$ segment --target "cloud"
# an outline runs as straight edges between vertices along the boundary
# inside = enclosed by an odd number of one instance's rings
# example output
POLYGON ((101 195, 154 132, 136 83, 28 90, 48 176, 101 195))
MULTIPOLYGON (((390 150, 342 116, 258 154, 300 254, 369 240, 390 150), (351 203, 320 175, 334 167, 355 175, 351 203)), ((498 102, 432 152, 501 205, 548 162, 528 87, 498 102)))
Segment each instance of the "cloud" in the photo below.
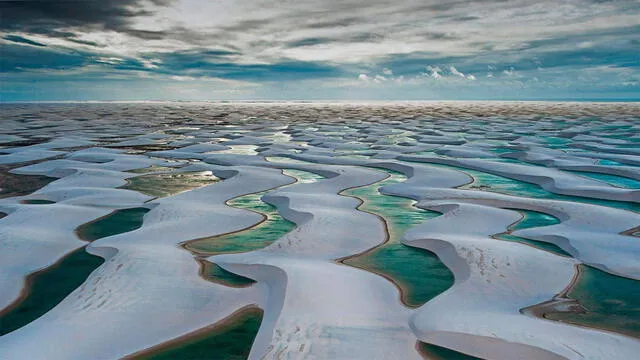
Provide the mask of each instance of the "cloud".
POLYGON ((157 1, 148 2, 137 0, 69 0, 59 1, 36 0, 32 1, 0 1, 0 13, 4 14, 0 24, 0 29, 44 34, 63 28, 81 27, 86 28, 127 29, 135 18, 145 15, 151 15, 150 11, 143 8, 143 6, 155 3, 157 5, 167 5, 167 2, 157 1))
POLYGON ((457 70, 454 66, 449 66, 449 69, 452 75, 460 77, 465 78, 465 75, 457 70))
POLYGON ((95 60, 95 62, 100 63, 114 65, 118 65, 123 63, 124 59, 119 58, 115 57, 97 57, 95 60))
POLYGON ((435 79, 438 79, 442 77, 441 72, 442 74, 442 69, 441 69, 437 66, 428 65, 426 68, 426 69, 429 73, 427 75, 435 79))
POLYGON ((376 75, 374 78, 374 82, 381 83, 379 82, 384 82, 388 80, 388 78, 384 76, 380 75, 376 75))
POLYGON ((162 62, 158 59, 140 59, 140 61, 143 67, 150 69, 155 69, 159 68, 159 63, 161 63, 162 62))
POLYGON ((197 80, 174 82, 189 83, 211 78, 248 82, 274 88, 278 82, 306 82, 324 86, 317 91, 337 91, 329 83, 338 81, 356 86, 368 81, 369 87, 422 86, 457 87, 460 93, 489 82, 506 86, 521 86, 546 94, 544 87, 560 86, 560 82, 619 89, 620 83, 633 84, 638 81, 613 75, 584 76, 584 70, 606 67, 640 72, 637 54, 640 49, 640 9, 634 0, 601 1, 579 0, 560 4, 552 0, 450 1, 425 0, 419 3, 411 0, 384 1, 342 0, 315 1, 301 0, 291 6, 260 0, 223 0, 212 2, 193 0, 68 0, 58 1, 0 1, 1 23, 2 71, 20 73, 25 82, 42 80, 44 75, 35 70, 102 72, 104 77, 112 76, 150 79, 193 78, 197 80))
POLYGON ((12 42, 17 43, 36 46, 42 47, 46 47, 46 45, 36 42, 20 36, 14 35, 5 35, 2 39, 12 42))

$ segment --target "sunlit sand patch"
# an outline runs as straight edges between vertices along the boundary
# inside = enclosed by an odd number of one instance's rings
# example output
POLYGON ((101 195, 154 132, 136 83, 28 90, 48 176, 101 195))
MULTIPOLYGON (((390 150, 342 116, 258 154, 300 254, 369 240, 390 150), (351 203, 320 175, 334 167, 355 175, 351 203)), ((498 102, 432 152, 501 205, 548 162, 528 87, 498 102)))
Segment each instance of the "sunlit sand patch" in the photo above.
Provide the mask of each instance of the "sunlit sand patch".
POLYGON ((154 165, 147 167, 138 169, 130 170, 127 172, 136 173, 142 173, 161 172, 167 172, 172 171, 177 169, 169 167, 163 166, 154 165))
POLYGON ((125 357, 125 359, 134 359, 138 360, 147 359, 159 360, 188 359, 209 359, 232 360, 247 359, 253 342, 256 336, 263 318, 263 311, 256 307, 250 307, 237 311, 225 319, 211 326, 207 327, 147 350, 125 357))
POLYGON ((268 156, 264 158, 267 159, 265 160, 272 162, 278 162, 296 164, 310 164, 310 162, 291 158, 287 157, 277 156, 268 156))
POLYGON ((228 145, 231 149, 210 152, 204 154, 228 154, 249 155, 256 155, 258 154, 255 150, 259 147, 256 145, 228 145))
POLYGON ((406 181, 406 177, 400 173, 390 172, 390 177, 378 183, 345 191, 341 194, 360 198, 363 202, 359 209, 379 216, 386 224, 389 239, 383 244, 364 253, 343 259, 342 263, 376 273, 390 280, 401 289, 402 300, 405 305, 413 307, 419 306, 446 290, 453 284, 453 275, 440 261, 436 255, 426 250, 410 247, 399 242, 403 233, 413 226, 440 215, 436 212, 428 211, 414 207, 415 201, 407 198, 383 195, 377 190, 381 187, 406 181))
POLYGON ((275 142, 276 143, 283 143, 290 142, 291 138, 292 138, 290 134, 286 133, 283 131, 278 131, 273 133, 273 135, 266 137, 269 139, 275 142))
POLYGON ((304 184, 307 183, 313 183, 320 180, 324 179, 324 177, 313 172, 294 169, 283 169, 283 174, 289 176, 296 178, 297 182, 296 183, 304 184))
POLYGON ((218 177, 214 176, 210 171, 200 171, 196 172, 175 172, 143 175, 127 179, 128 183, 120 188, 138 191, 149 196, 160 197, 164 197, 176 194, 182 192, 202 187, 220 181, 218 177))

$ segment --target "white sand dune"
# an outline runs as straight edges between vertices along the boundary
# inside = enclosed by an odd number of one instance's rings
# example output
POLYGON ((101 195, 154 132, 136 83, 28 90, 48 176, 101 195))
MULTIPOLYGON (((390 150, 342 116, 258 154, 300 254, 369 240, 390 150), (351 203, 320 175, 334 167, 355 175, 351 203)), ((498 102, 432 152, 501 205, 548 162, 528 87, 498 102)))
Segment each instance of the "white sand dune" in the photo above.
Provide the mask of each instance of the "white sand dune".
POLYGON ((640 349, 640 341, 617 333, 539 318, 525 309, 551 300, 570 286, 581 263, 629 279, 640 280, 638 229, 640 214, 631 210, 640 200, 640 190, 577 174, 575 170, 639 179, 638 105, 625 104, 435 102, 431 103, 321 104, 282 103, 212 104, 118 104, 58 106, 41 119, 33 117, 28 107, 9 108, 0 141, 0 165, 13 174, 50 176, 58 179, 27 196, 0 198, 0 310, 13 302, 23 290, 25 277, 60 260, 66 254, 87 244, 87 251, 107 259, 78 288, 43 316, 0 338, 0 359, 111 359, 126 356, 214 325, 248 304, 263 308, 264 318, 250 352, 251 359, 421 359, 415 345, 418 340, 486 359, 633 359, 640 349), (374 184, 386 178, 389 172, 401 172, 408 180, 379 188, 381 194, 415 199, 417 207, 444 213, 404 233, 404 244, 432 251, 455 275, 455 285, 415 310, 403 306, 398 288, 384 277, 340 263, 340 259, 368 251, 387 240, 384 223, 375 215, 357 209, 361 200, 340 194, 343 190, 374 184), (266 191, 261 200, 276 207, 281 216, 297 226, 259 251, 211 256, 207 260, 231 272, 257 281, 249 287, 236 288, 203 279, 197 257, 181 247, 184 242, 248 229, 266 219, 260 213, 226 206, 228 199, 266 191), (224 181, 159 199, 120 187, 141 173, 129 171, 153 166, 174 167, 170 172, 209 171, 224 181), (87 243, 76 237, 75 229, 117 209, 148 207, 141 228, 87 243), (482 187, 465 186, 474 181, 465 168, 528 183, 557 194, 582 197, 559 200, 501 194, 482 187), (496 237, 521 218, 526 209, 558 217, 560 223, 510 231, 513 236, 555 244, 571 256, 561 256, 529 245, 496 237), (304 184, 282 173, 282 168, 311 172, 325 178, 304 184), (601 199, 625 202, 619 209, 601 199), (51 204, 28 203, 47 199, 51 204))
POLYGON ((562 291, 573 278, 576 261, 551 254, 544 251, 510 242, 492 240, 488 236, 505 230, 508 225, 518 219, 518 214, 512 211, 472 204, 459 204, 444 200, 420 203, 423 207, 443 212, 443 216, 428 221, 408 231, 403 240, 406 244, 434 251, 455 274, 455 286, 418 309, 411 322, 412 328, 421 340, 447 347, 482 358, 580 359, 633 358, 640 349, 640 344, 637 340, 616 334, 588 329, 530 317, 519 313, 522 308, 549 300, 562 291))
POLYGON ((621 189, 602 182, 560 171, 556 169, 536 166, 532 166, 475 159, 448 159, 424 156, 401 156, 397 158, 403 160, 424 162, 457 166, 481 171, 513 179, 536 184, 548 191, 560 194, 630 202, 640 202, 640 190, 621 189))
POLYGON ((92 273, 82 286, 44 316, 22 328, 0 338, 0 358, 61 359, 118 358, 172 339, 219 321, 243 306, 261 302, 261 285, 246 289, 236 289, 208 282, 198 276, 198 265, 191 254, 177 245, 184 241, 240 230, 261 221, 261 216, 255 213, 226 206, 223 202, 234 197, 291 183, 292 179, 272 169, 237 168, 218 172, 227 175, 235 173, 230 179, 206 187, 147 203, 153 209, 145 215, 143 226, 134 231, 97 240, 90 244, 86 250, 107 259, 106 263, 92 273), (94 332, 101 328, 99 336, 94 332))
MULTIPOLYGON (((251 352, 251 358, 350 358, 354 359, 391 358, 420 358, 414 348, 416 340, 406 324, 410 311, 400 304, 398 291, 392 284, 380 277, 361 270, 335 264, 332 260, 369 249, 384 241, 385 237, 383 225, 377 217, 355 210, 360 201, 336 194, 343 189, 370 184, 387 176, 377 171, 348 167, 327 167, 337 172, 337 176, 314 183, 283 188, 265 195, 263 200, 277 206, 282 216, 296 223, 297 228, 262 250, 249 253, 212 256, 210 260, 231 271, 269 284, 266 313, 271 315, 265 318, 251 352), (275 278, 265 278, 265 274, 275 271, 266 269, 279 269, 275 278)), ((274 163, 276 167, 292 165, 274 163)))
MULTIPOLYGON (((16 299, 24 286, 24 277, 33 272, 47 267, 53 264, 66 254, 86 244, 77 237, 75 229, 85 223, 108 214, 114 210, 138 206, 152 198, 134 191, 114 189, 126 183, 125 178, 132 174, 109 170, 77 168, 73 166, 92 165, 87 163, 61 159, 41 163, 13 170, 16 173, 45 175, 62 178, 27 196, 0 199, 0 210, 11 215, 0 220, 0 243, 6 251, 0 252, 0 277, 2 292, 0 292, 0 308, 4 308, 16 299), (32 199, 55 201, 55 203, 42 205, 23 204, 20 202, 32 199)), ((154 163, 154 160, 147 159, 146 164, 154 163)))

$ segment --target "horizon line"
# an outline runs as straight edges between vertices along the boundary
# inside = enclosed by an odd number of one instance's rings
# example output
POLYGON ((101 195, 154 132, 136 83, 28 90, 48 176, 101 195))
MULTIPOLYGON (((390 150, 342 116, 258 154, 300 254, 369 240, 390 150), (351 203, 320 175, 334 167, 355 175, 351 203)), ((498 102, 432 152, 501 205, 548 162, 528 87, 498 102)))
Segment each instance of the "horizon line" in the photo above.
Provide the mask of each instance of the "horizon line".
POLYGON ((8 101, 0 99, 0 104, 52 104, 95 103, 169 103, 173 102, 184 103, 209 103, 216 104, 239 103, 297 103, 301 104, 308 103, 351 103, 355 104, 360 103, 436 103, 449 102, 453 103, 492 102, 502 102, 515 103, 519 102, 528 103, 640 103, 640 98, 560 98, 556 99, 476 99, 456 100, 452 99, 442 100, 431 99, 427 100, 386 100, 382 99, 372 100, 367 100, 327 99, 329 100, 311 99, 293 99, 287 100, 277 99, 245 99, 223 100, 159 100, 155 99, 151 100, 10 100, 8 101))

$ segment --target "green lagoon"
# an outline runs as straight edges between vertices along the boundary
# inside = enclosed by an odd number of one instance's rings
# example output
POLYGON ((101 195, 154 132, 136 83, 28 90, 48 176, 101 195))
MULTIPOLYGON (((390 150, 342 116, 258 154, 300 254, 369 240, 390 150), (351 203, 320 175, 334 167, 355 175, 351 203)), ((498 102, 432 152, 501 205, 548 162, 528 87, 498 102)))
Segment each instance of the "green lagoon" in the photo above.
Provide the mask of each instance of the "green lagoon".
POLYGON ((389 238, 387 242, 365 253, 344 259, 342 263, 382 275, 390 280, 401 289, 403 304, 412 307, 418 307, 447 289, 453 285, 454 278, 452 273, 438 258, 434 253, 426 250, 407 246, 400 242, 401 237, 408 229, 425 221, 439 216, 439 213, 416 208, 413 200, 402 197, 384 195, 379 192, 380 187, 406 181, 406 176, 396 172, 389 172, 390 176, 386 179, 371 185, 343 191, 342 194, 362 199, 363 203, 359 209, 379 216, 385 221, 389 238))

